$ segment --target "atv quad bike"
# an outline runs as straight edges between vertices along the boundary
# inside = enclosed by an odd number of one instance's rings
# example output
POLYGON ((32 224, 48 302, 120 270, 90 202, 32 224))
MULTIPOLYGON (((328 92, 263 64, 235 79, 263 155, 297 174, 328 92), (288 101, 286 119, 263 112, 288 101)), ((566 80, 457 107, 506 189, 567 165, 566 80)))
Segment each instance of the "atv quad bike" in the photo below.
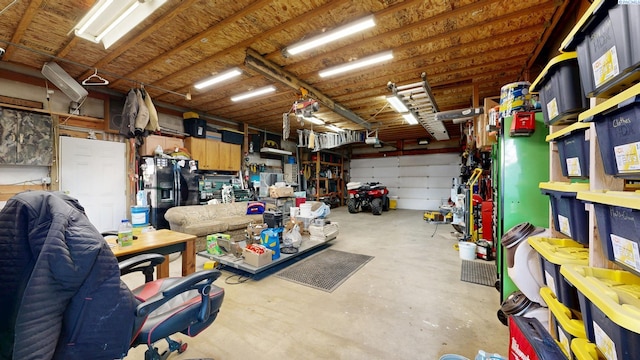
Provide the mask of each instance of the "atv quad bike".
POLYGON ((347 205, 349 213, 356 213, 365 210, 370 210, 375 215, 381 215, 383 211, 389 211, 389 206, 388 189, 383 185, 378 182, 363 183, 355 182, 349 182, 347 186, 349 197, 347 201, 347 205))

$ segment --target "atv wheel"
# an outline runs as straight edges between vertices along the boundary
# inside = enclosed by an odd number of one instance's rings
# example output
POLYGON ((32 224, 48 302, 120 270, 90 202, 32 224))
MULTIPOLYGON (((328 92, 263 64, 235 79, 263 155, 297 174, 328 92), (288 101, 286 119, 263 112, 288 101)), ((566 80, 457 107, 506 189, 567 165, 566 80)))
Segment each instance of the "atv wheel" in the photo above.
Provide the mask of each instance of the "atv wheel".
POLYGON ((382 209, 384 211, 389 211, 390 207, 390 200, 386 195, 384 198, 383 196, 383 200, 382 209))
POLYGON ((358 211, 356 203, 356 200, 352 198, 349 198, 347 201, 347 205, 349 213, 357 213, 358 211))
POLYGON ((374 216, 375 215, 381 215, 382 211, 382 199, 380 198, 376 198, 372 200, 371 205, 371 210, 374 216))

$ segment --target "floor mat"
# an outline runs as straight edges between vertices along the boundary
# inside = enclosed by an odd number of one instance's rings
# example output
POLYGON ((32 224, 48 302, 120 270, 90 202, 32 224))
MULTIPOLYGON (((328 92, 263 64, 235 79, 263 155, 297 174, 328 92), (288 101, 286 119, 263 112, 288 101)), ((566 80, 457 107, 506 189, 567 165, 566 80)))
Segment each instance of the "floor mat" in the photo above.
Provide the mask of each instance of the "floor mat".
POLYGON ((282 270, 275 275, 277 277, 328 292, 332 292, 358 270, 373 258, 372 256, 345 252, 331 249, 327 249, 282 270))
POLYGON ((494 263, 476 261, 462 260, 461 273, 461 281, 463 281, 493 287, 497 279, 496 267, 494 263))

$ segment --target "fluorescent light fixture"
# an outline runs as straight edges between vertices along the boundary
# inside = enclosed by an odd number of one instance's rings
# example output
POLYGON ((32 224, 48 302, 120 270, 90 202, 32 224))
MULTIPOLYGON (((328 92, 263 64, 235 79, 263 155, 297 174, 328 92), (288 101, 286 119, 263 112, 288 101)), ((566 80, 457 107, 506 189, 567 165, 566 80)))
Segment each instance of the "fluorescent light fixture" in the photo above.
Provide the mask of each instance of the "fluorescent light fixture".
POLYGON ((231 97, 231 101, 235 102, 262 95, 267 94, 273 92, 277 91, 276 90, 275 86, 271 85, 263 87, 257 89, 242 93, 231 97))
POLYGON ((326 32, 322 34, 300 42, 286 48, 286 52, 291 55, 295 55, 311 49, 345 37, 375 26, 376 25, 374 16, 371 15, 359 20, 326 32))
POLYGON ((262 153, 274 154, 283 155, 292 155, 292 152, 284 150, 277 149, 268 147, 264 147, 260 149, 261 154, 262 153))
POLYGON ((407 121, 409 125, 417 125, 418 123, 418 121, 414 114, 411 112, 407 112, 409 113, 404 113, 402 114, 403 118, 407 121))
POLYGON ((418 139, 418 145, 427 145, 429 144, 429 140, 427 139, 418 139))
POLYGON ((303 120, 308 121, 314 124, 319 125, 323 125, 325 124, 324 120, 321 119, 313 116, 309 117, 302 117, 303 120))
POLYGON ((327 77, 346 72, 362 68, 368 66, 380 63, 388 60, 393 59, 393 54, 391 50, 347 63, 326 69, 319 72, 319 77, 327 77))
POLYGON ((195 84, 194 83, 194 87, 199 90, 213 85, 224 81, 240 75, 243 73, 239 68, 236 67, 217 74, 195 84))
POLYGON ((387 102, 398 112, 400 113, 404 113, 409 111, 408 107, 407 107, 401 99, 394 95, 391 95, 386 97, 387 102))
POLYGON ((330 124, 325 126, 335 132, 344 132, 344 130, 334 125, 330 124))
POLYGON ((144 20, 150 15, 167 2, 167 0, 148 0, 144 1, 136 0, 99 0, 80 21, 74 28, 75 35, 96 43, 102 42, 106 50, 112 45, 144 20))

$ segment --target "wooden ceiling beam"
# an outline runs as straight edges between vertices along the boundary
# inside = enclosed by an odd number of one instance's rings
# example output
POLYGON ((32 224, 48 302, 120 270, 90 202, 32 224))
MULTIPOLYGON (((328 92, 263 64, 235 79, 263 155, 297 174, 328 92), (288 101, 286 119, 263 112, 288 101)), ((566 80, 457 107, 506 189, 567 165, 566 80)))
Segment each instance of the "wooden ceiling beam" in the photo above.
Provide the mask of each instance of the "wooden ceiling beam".
MULTIPOLYGON (((42 0, 32 0, 29 4, 18 25, 11 38, 11 42, 15 44, 19 44, 22 38, 28 27, 31 23, 39 7, 41 6, 42 0)), ((5 53, 2 60, 10 61, 16 50, 15 46, 8 45, 5 53)))

